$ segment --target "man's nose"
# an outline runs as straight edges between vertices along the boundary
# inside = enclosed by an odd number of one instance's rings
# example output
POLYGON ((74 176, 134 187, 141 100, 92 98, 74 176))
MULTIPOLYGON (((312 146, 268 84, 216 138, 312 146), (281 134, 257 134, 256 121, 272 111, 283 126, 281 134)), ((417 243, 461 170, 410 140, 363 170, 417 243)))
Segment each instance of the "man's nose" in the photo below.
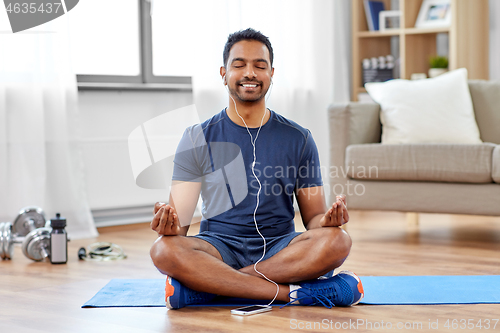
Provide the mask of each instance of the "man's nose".
POLYGON ((246 65, 245 74, 244 72, 245 76, 246 77, 251 78, 255 78, 256 76, 255 72, 253 68, 253 66, 249 65, 247 67, 246 65))

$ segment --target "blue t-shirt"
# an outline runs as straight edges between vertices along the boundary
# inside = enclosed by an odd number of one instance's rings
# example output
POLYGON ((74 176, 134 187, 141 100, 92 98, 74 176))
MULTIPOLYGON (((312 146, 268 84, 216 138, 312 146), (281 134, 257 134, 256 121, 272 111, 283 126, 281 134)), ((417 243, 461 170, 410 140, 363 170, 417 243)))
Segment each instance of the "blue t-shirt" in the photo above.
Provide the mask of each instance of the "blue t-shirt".
POLYGON ((255 215, 260 232, 266 237, 282 235, 294 231, 294 220, 293 196, 296 189, 322 186, 322 182, 318 152, 310 131, 272 111, 269 119, 258 132, 258 128, 246 128, 233 123, 224 110, 203 123, 187 128, 179 144, 174 161, 173 180, 201 182, 202 212, 200 231, 208 231, 239 236, 258 237, 254 221, 254 216, 259 188, 258 178, 261 184, 258 208, 255 215), (253 171, 254 151, 248 129, 255 141, 256 162, 253 171))

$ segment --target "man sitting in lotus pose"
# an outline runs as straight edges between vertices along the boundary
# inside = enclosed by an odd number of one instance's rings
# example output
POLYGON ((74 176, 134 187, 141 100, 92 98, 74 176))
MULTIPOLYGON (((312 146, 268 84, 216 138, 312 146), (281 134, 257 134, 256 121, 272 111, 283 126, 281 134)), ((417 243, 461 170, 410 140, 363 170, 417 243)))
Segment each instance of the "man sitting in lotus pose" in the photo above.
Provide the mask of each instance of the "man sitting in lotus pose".
POLYGON ((229 106, 204 122, 186 129, 175 156, 173 180, 169 203, 156 203, 151 227, 160 236, 151 248, 151 257, 156 267, 167 276, 166 295, 167 306, 172 309, 208 301, 217 295, 264 300, 277 300, 305 305, 346 306, 357 304, 363 296, 361 281, 354 273, 347 271, 332 276, 333 270, 341 266, 351 249, 351 237, 339 227, 349 220, 345 196, 338 196, 330 208, 326 206, 317 149, 309 130, 265 107, 265 96, 271 84, 274 72, 272 47, 267 37, 251 28, 230 35, 225 46, 220 74, 229 94, 229 106), (203 200, 202 218, 199 235, 186 236, 200 193, 203 200), (303 234, 294 231, 294 195, 306 230, 303 234), (228 164, 228 160, 239 161, 238 156, 242 162, 238 170, 236 162, 228 164), (227 143, 228 149, 220 149, 222 143, 227 143))

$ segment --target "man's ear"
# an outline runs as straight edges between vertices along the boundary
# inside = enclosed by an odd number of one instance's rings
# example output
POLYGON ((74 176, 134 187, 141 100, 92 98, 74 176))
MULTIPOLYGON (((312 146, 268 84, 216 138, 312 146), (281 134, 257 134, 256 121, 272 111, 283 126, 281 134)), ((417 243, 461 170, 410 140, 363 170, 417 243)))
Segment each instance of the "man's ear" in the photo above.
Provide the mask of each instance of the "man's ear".
POLYGON ((220 69, 220 74, 224 85, 228 84, 226 82, 225 76, 226 74, 226 70, 224 66, 221 66, 220 69))

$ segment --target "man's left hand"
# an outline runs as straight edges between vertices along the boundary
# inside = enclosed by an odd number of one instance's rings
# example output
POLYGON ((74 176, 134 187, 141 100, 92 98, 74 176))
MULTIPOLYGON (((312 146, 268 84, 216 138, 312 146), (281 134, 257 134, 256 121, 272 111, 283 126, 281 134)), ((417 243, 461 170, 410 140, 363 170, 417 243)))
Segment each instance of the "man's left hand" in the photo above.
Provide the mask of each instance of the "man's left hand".
POLYGON ((346 199, 346 195, 340 195, 336 197, 336 201, 320 220, 320 227, 337 227, 341 226, 349 221, 349 215, 347 210, 346 199))

